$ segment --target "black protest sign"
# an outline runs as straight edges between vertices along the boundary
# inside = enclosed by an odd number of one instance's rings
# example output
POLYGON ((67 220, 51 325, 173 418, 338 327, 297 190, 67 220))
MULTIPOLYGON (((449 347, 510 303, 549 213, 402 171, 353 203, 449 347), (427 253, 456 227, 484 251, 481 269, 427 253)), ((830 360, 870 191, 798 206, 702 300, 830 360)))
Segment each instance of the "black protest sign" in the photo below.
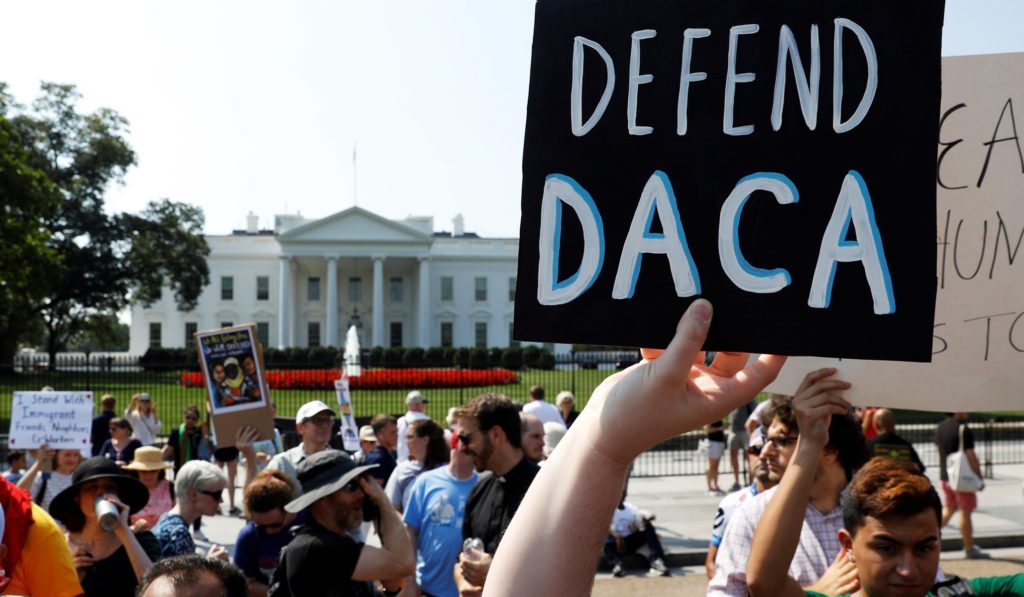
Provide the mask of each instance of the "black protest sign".
POLYGON ((684 309, 698 296, 712 300, 716 314, 706 349, 922 361, 930 359, 935 295, 935 150, 938 139, 941 34, 944 2, 931 0, 782 0, 771 2, 744 0, 541 0, 537 3, 523 166, 522 219, 514 336, 527 340, 644 346, 666 346, 684 309))

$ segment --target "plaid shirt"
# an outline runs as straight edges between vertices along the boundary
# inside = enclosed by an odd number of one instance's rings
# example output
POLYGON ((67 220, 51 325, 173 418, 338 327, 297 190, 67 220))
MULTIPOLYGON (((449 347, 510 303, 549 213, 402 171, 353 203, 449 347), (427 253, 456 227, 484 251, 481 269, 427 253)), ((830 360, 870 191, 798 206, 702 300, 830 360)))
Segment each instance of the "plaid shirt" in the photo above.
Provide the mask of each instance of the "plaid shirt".
MULTIPOLYGON (((757 521, 762 517, 768 502, 776 492, 775 487, 752 499, 747 499, 733 515, 727 527, 715 561, 716 569, 715 574, 708 587, 708 595, 716 597, 730 596, 741 597, 748 595, 746 580, 746 569, 757 521)), ((842 526, 842 509, 838 506, 828 513, 822 513, 809 504, 806 509, 799 542, 787 573, 802 586, 809 586, 821 577, 841 550, 837 532, 842 526)))

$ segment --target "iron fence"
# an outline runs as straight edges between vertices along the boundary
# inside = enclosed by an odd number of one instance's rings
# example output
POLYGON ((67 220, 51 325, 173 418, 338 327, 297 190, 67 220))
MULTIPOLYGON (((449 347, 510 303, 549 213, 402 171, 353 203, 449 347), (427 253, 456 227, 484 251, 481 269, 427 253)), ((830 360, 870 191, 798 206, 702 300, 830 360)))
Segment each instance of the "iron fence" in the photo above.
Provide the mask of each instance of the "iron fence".
MULTIPOLYGON (((361 388, 357 383, 351 393, 357 420, 362 425, 378 412, 399 415, 405 411, 404 395, 412 389, 422 390, 429 400, 428 415, 442 422, 450 409, 485 391, 499 392, 520 403, 529 400, 529 387, 539 385, 546 389, 548 400, 553 402, 557 393, 566 389, 574 394, 577 410, 582 409, 593 390, 609 375, 639 360, 637 351, 614 352, 580 352, 555 356, 552 369, 525 369, 514 372, 515 376, 498 384, 468 387, 457 382, 474 370, 461 367, 441 369, 388 369, 388 387, 361 388), (424 372, 433 372, 448 379, 437 383, 456 383, 456 387, 431 387, 424 384, 424 372)), ((0 402, 0 433, 9 429, 12 392, 50 387, 57 390, 92 391, 97 402, 106 393, 117 397, 117 413, 122 413, 134 393, 149 392, 167 429, 178 425, 185 406, 205 403, 205 389, 183 384, 183 376, 195 372, 178 366, 141 365, 137 358, 120 355, 62 355, 50 370, 48 361, 38 358, 0 367, 0 394, 9 398, 0 402)), ((979 455, 988 477, 994 465, 1024 463, 1024 416, 978 414, 971 418, 979 455)), ((693 431, 665 441, 643 454, 634 464, 633 475, 643 477, 705 474, 708 456, 698 448, 704 433, 693 431)), ((897 410, 898 433, 912 442, 927 467, 938 467, 938 455, 933 442, 936 424, 944 418, 941 413, 897 410)), ((301 404, 317 398, 331 404, 335 399, 331 384, 340 374, 340 369, 323 369, 316 365, 323 379, 313 379, 315 387, 272 387, 271 394, 281 418, 292 417, 301 404)), ((719 468, 724 482, 733 472, 727 451, 719 468)), ((6 435, 0 436, 0 458, 6 455, 6 435)), ((741 469, 745 460, 740 452, 741 469)))

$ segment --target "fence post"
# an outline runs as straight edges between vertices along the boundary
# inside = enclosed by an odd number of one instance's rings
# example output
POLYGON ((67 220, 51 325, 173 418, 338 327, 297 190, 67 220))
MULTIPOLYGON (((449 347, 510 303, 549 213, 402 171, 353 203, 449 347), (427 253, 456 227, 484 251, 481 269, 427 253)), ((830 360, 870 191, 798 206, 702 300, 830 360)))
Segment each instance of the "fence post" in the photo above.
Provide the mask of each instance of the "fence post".
POLYGON ((577 362, 576 355, 575 351, 570 351, 570 364, 572 373, 571 374, 571 391, 575 397, 577 391, 576 386, 576 376, 577 362))
POLYGON ((991 418, 985 422, 983 434, 984 452, 984 462, 983 466, 984 478, 990 479, 994 479, 992 456, 993 428, 993 422, 991 418))

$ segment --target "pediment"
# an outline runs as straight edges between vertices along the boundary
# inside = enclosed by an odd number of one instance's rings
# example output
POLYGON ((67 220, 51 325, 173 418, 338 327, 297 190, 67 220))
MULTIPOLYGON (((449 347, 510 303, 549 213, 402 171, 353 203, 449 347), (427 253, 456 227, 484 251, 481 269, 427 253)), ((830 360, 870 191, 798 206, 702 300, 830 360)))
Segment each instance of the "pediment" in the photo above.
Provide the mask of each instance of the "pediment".
POLYGON ((357 242, 412 243, 429 244, 432 240, 430 236, 401 223, 393 221, 358 207, 352 207, 319 220, 309 222, 277 236, 280 242, 357 242))

